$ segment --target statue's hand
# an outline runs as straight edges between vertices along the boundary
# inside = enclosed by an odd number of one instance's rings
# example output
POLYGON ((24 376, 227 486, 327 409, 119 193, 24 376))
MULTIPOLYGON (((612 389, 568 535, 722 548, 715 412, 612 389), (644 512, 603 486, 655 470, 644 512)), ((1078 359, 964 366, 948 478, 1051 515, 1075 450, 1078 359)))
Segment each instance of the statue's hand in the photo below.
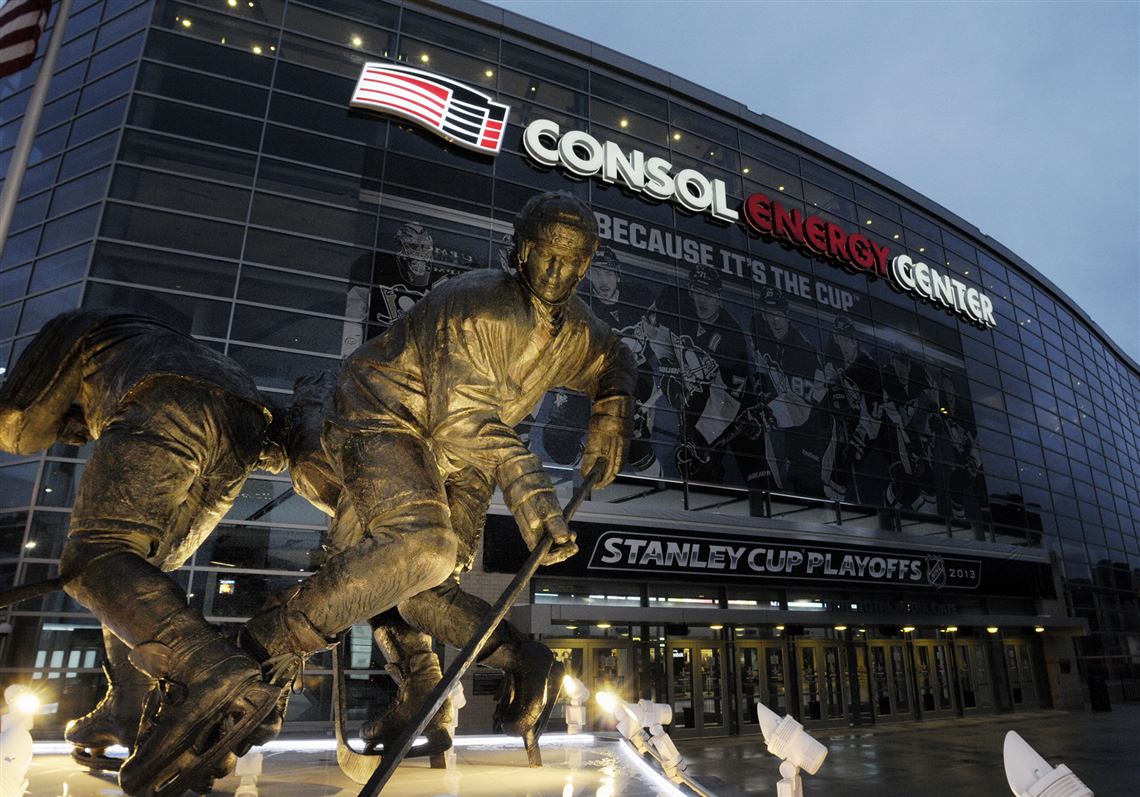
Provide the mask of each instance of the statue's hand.
POLYGON ((587 440, 581 463, 581 473, 585 478, 600 460, 603 466, 603 473, 596 483, 596 488, 603 488, 612 482, 618 473, 624 460, 632 430, 632 417, 635 404, 631 396, 612 396, 595 401, 589 422, 587 440))
POLYGON ((541 565, 551 565, 569 558, 577 552, 576 536, 564 519, 562 510, 553 491, 542 491, 531 493, 513 509, 528 548, 533 550, 539 542, 544 534, 549 534, 553 541, 553 545, 541 561, 541 565))
POLYGON ((570 530, 564 518, 552 484, 535 456, 528 455, 501 466, 499 475, 504 501, 514 516, 524 540, 529 549, 533 550, 545 534, 549 534, 553 541, 552 549, 540 560, 543 565, 554 564, 570 557, 577 551, 574 532, 570 530))

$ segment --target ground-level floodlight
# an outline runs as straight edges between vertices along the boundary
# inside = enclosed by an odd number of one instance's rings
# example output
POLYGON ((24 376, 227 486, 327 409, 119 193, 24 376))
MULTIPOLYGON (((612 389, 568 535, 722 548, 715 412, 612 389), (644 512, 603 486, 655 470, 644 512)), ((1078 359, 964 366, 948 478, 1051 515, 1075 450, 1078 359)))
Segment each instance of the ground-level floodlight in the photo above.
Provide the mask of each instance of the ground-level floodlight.
POLYGON ((811 774, 817 774, 828 753, 828 748, 806 732, 801 724, 790 716, 781 717, 762 704, 757 704, 757 718, 769 752, 782 760, 780 767, 781 780, 777 781, 777 797, 803 797, 803 787, 799 772, 801 768, 811 774))
POLYGON ((583 682, 566 673, 563 677, 562 689, 570 701, 570 705, 566 706, 564 710, 564 715, 569 736, 581 732, 586 723, 586 709, 585 704, 591 693, 583 682))
POLYGON ((1053 767, 1041 756, 1015 731, 1008 731, 1003 746, 1003 755, 1006 778, 1014 797, 1093 797, 1093 792, 1064 764, 1053 767))
POLYGON ((27 790, 28 783, 26 776, 32 760, 33 742, 30 732, 33 725, 33 716, 39 707, 40 701, 31 688, 21 684, 15 684, 5 688, 4 697, 8 709, 0 719, 0 797, 21 797, 27 790))
POLYGON ((686 785, 698 795, 708 795, 707 791, 686 773, 688 765, 663 727, 672 723, 672 706, 643 699, 634 704, 628 704, 610 692, 600 692, 594 697, 604 711, 618 719, 617 730, 643 755, 647 754, 658 762, 667 777, 675 783, 686 785), (650 730, 648 738, 644 729, 650 730))

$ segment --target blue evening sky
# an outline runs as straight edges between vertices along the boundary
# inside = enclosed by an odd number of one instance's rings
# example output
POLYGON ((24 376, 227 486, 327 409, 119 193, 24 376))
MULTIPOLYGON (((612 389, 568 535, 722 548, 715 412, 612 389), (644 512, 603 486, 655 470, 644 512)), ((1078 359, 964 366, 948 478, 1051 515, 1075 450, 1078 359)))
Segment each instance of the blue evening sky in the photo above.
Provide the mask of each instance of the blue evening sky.
POLYGON ((951 210, 1024 258, 1078 304, 1123 349, 1140 362, 1140 2, 761 2, 754 0, 492 0, 496 5, 583 37, 687 79, 792 126, 863 161, 951 210))

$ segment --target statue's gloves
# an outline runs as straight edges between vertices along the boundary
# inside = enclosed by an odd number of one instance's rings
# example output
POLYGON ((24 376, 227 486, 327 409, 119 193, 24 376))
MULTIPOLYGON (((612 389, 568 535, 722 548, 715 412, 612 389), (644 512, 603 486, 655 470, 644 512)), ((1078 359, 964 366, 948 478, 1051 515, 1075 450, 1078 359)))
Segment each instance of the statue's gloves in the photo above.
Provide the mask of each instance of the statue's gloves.
POLYGON ((523 537, 529 549, 533 550, 544 534, 549 534, 553 541, 552 549, 541 559, 541 564, 548 565, 563 561, 578 552, 574 532, 569 528, 564 518, 553 487, 538 458, 528 452, 521 452, 499 465, 496 472, 496 479, 501 489, 505 503, 515 517, 523 537))
POLYGON ((581 473, 586 477, 599 461, 605 469, 595 486, 601 489, 611 483, 619 471, 627 453, 632 429, 632 418, 635 400, 629 395, 615 395, 597 399, 594 403, 588 425, 587 441, 581 464, 581 473))

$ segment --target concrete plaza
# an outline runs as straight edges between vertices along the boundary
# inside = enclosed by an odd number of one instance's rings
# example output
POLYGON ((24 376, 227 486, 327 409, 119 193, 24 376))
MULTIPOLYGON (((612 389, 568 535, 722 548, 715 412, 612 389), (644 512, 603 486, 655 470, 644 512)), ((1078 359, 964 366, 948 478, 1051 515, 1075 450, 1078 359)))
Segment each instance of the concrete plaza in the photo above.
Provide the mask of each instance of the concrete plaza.
MULTIPOLYGON (((1137 797, 1140 793, 1140 704, 1115 705, 1111 712, 1047 711, 820 731, 815 735, 829 747, 830 752, 818 775, 803 777, 806 796, 829 797, 999 797, 1010 794, 1004 774, 1002 747, 1007 730, 1016 730, 1051 764, 1065 763, 1100 797, 1137 797)), ((690 772, 719 797, 738 797, 742 795, 775 795, 779 761, 768 754, 758 736, 679 742, 678 747, 690 763, 690 772)))

